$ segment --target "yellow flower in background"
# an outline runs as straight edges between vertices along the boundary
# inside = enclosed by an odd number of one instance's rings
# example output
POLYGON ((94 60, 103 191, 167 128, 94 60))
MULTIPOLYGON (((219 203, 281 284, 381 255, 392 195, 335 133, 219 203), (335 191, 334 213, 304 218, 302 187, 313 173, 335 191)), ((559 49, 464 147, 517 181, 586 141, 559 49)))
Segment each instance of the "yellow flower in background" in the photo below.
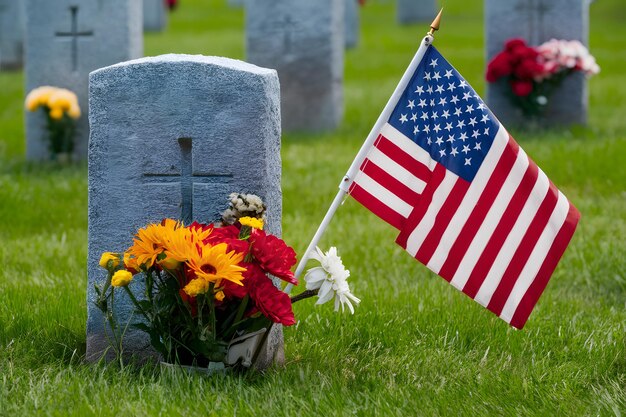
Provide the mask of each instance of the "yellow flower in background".
POLYGON ((254 217, 250 217, 246 216, 247 217, 241 217, 239 220, 240 224, 244 226, 248 226, 256 229, 263 230, 264 224, 263 220, 254 217))
POLYGON ((77 103, 71 105, 69 110, 68 111, 68 116, 74 119, 76 119, 80 118, 81 114, 81 112, 80 108, 77 103))
POLYGON ((54 108, 50 110, 49 114, 52 119, 56 120, 60 120, 63 116, 63 110, 59 108, 54 108))
POLYGON ((132 281, 133 277, 132 273, 128 271, 124 270, 119 270, 112 276, 111 285, 115 287, 121 287, 126 286, 132 281))
POLYGON ((34 111, 43 106, 47 106, 49 97, 53 94, 56 89, 55 87, 47 86, 43 86, 34 89, 28 94, 25 101, 25 105, 26 109, 30 111, 34 111))
POLYGON ((226 297, 225 296, 223 291, 219 291, 215 293, 215 299, 219 301, 224 301, 222 300, 226 297))
POLYGON ((40 107, 47 107, 51 118, 55 120, 60 120, 66 112, 70 118, 76 119, 80 117, 81 113, 76 94, 71 91, 66 89, 48 86, 43 86, 32 90, 27 96, 25 102, 26 109, 30 111, 35 111, 40 107))
POLYGON ((218 282, 223 279, 228 280, 238 285, 242 285, 243 276, 242 274, 246 269, 237 265, 243 261, 244 254, 233 251, 227 253, 227 244, 223 243, 214 246, 208 245, 202 247, 200 253, 196 253, 193 257, 188 260, 188 264, 195 273, 197 278, 203 279, 208 282, 218 282))
POLYGON ((209 288, 209 284, 205 279, 198 278, 189 282, 183 289, 185 293, 192 297, 196 297, 197 295, 206 293, 209 288))
POLYGON ((101 257, 99 264, 102 268, 109 269, 109 261, 111 261, 111 268, 116 268, 119 264, 120 260, 118 255, 114 253, 110 252, 104 252, 101 257))

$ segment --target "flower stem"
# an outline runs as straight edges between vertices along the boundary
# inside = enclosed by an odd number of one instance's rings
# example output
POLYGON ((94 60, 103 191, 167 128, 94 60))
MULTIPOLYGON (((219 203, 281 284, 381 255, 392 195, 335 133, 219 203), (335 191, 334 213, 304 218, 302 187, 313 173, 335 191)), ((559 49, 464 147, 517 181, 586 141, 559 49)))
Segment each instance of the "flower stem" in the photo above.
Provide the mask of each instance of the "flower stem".
POLYGON ((291 298, 291 303, 293 304, 298 301, 315 296, 316 295, 317 295, 319 290, 315 289, 317 290, 306 290, 303 292, 299 294, 292 297, 291 298))

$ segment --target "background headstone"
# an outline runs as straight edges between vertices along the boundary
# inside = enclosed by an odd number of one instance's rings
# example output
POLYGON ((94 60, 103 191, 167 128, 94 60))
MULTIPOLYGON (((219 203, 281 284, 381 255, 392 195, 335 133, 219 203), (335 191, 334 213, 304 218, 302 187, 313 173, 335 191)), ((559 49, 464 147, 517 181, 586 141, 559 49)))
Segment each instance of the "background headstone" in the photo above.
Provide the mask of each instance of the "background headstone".
POLYGON ((145 31, 163 31, 167 25, 168 15, 167 5, 164 0, 143 0, 143 25, 145 31))
MULTIPOLYGON (((396 10, 397 20, 399 24, 427 23, 431 23, 436 16, 438 12, 436 0, 397 0, 396 10)), ((501 0, 507 2, 511 0, 501 0)))
POLYGON ((24 0, 0 0, 0 70, 7 69, 12 70, 21 68, 23 63, 23 47, 24 25, 24 0))
MULTIPOLYGON (((91 304, 95 296, 93 285, 106 277, 97 262, 103 251, 123 251, 131 245, 133 233, 139 228, 167 217, 210 222, 217 220, 226 208, 228 195, 233 192, 254 193, 262 197, 267 205, 267 231, 280 236, 282 208, 280 145, 280 88, 276 72, 239 61, 223 58, 183 55, 166 55, 130 61, 94 71, 90 76, 89 213, 87 358, 98 359, 108 345, 101 313, 91 304)), ((127 353, 143 353, 150 342, 142 333, 129 329, 125 339, 127 353)), ((282 341, 280 327, 270 337, 272 352, 280 353, 277 344, 282 341)), ((130 317, 131 305, 130 301, 118 305, 124 319, 130 317)))
MULTIPOLYGON (((578 40, 588 46, 589 20, 589 10, 590 0, 486 0, 485 7, 486 46, 487 62, 503 49, 505 42, 512 38, 523 38, 530 46, 536 46, 551 39, 578 40)), ((588 102, 587 84, 583 73, 575 73, 566 79, 558 90, 552 94, 544 117, 547 124, 564 125, 575 123, 586 123, 588 102)), ((496 116, 505 124, 520 124, 525 121, 522 112, 509 101, 501 85, 488 84, 487 103, 496 116)))
POLYGON ((352 48, 357 46, 359 39, 360 30, 359 19, 359 5, 358 0, 345 0, 345 37, 344 35, 346 48, 352 48))
POLYGON ((344 0, 246 0, 246 55, 248 61, 261 66, 277 69, 281 86, 281 103, 283 130, 294 131, 316 131, 334 129, 340 122, 343 115, 344 20, 344 0))
MULTIPOLYGON (((79 158, 85 158, 87 154, 87 144, 89 135, 88 112, 88 73, 98 68, 142 56, 143 50, 142 17, 141 2, 134 0, 26 0, 26 93, 39 86, 48 85, 70 89, 77 94, 82 114, 77 126, 75 156, 79 158)), ((45 117, 41 111, 26 113, 27 159, 45 159, 49 157, 45 126, 45 117)))

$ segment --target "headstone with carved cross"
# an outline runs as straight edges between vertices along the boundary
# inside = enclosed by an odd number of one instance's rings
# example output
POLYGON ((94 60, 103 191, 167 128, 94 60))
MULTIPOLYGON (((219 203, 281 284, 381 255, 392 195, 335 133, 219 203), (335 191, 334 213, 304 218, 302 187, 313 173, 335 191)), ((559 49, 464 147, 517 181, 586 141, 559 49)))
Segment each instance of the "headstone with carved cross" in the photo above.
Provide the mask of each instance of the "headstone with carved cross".
POLYGON ((278 71, 281 87, 281 102, 283 130, 296 131, 316 131, 334 129, 340 122, 343 115, 344 19, 344 0, 246 0, 246 55, 249 62, 266 67, 274 68, 278 71))
POLYGON ((359 39, 360 30, 359 19, 359 5, 358 0, 345 0, 345 25, 344 29, 345 33, 344 39, 346 48, 353 48, 357 46, 359 39))
POLYGON ((21 69, 23 62, 24 1, 22 0, 0 0, 0 70, 10 70, 21 69))
MULTIPOLYGON (((83 115, 78 122, 75 140, 75 157, 86 158, 89 127, 87 118, 88 102, 88 73, 98 68, 141 56, 143 52, 143 48, 141 3, 137 1, 121 0, 26 0, 26 93, 39 86, 48 85, 70 89, 77 94, 83 115)), ((45 117, 41 111, 26 114, 27 158, 37 160, 49 158, 45 126, 45 117)))
POLYGON ((416 23, 430 23, 437 16, 437 7, 436 0, 397 0, 396 13, 397 22, 404 25, 416 23))
MULTIPOLYGON (((194 220, 207 223, 217 220, 226 208, 228 195, 233 192, 252 193, 262 196, 267 206, 267 231, 278 236, 281 231, 280 89, 276 71, 225 58, 183 55, 165 55, 126 62, 94 71, 90 76, 89 210, 88 291, 87 357, 96 360, 108 346, 102 316, 91 304, 94 299, 93 284, 103 280, 103 271, 98 265, 99 256, 105 251, 122 252, 132 244, 132 234, 139 228, 167 217, 181 219, 187 224, 194 220)), ((125 337, 127 353, 149 352, 147 338, 129 328, 125 337)), ((282 331, 278 326, 272 335, 259 365, 263 367, 271 362, 282 346, 282 331)), ((116 307, 123 321, 130 317, 131 306, 129 302, 116 307)))
MULTIPOLYGON (((587 46, 589 29, 589 7, 591 0, 485 0, 486 48, 488 62, 503 49, 505 42, 512 38, 523 38, 530 46, 536 46, 551 39, 578 40, 587 46)), ((586 81, 582 73, 576 73, 566 79, 550 98, 546 111, 544 124, 553 125, 565 125, 577 123, 586 123, 587 117, 588 97, 586 81)), ((488 105, 499 119, 506 124, 521 124, 525 122, 522 112, 510 102, 502 85, 489 83, 487 97, 488 105)))
POLYGON ((164 0, 143 0, 143 21, 145 31, 152 31, 156 32, 163 31, 167 25, 167 6, 164 0))

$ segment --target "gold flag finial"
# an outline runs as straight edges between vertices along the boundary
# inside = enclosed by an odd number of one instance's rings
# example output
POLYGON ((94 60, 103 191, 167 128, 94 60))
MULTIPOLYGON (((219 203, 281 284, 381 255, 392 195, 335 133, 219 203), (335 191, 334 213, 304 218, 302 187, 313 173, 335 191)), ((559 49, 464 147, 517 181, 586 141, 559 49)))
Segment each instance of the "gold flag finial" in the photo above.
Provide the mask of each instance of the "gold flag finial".
POLYGON ((430 26, 430 30, 428 33, 429 35, 434 36, 434 32, 438 30, 439 30, 441 18, 443 10, 443 7, 439 12, 435 19, 433 21, 430 26))

